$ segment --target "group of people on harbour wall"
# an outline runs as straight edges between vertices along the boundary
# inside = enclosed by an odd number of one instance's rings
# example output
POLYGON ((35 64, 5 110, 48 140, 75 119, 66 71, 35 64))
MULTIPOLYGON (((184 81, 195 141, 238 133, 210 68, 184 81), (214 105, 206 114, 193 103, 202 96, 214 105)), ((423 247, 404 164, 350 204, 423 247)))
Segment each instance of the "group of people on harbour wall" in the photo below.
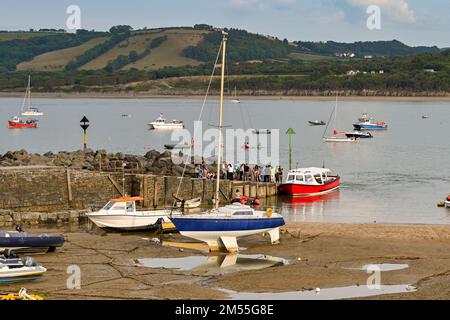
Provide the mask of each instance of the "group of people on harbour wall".
MULTIPOLYGON (((283 169, 280 165, 275 167, 271 165, 262 166, 245 164, 233 164, 229 162, 223 162, 221 166, 221 179, 224 179, 238 181, 265 182, 282 183, 283 177, 283 169)), ((210 179, 214 179, 217 175, 203 162, 195 166, 195 174, 196 178, 210 179)))

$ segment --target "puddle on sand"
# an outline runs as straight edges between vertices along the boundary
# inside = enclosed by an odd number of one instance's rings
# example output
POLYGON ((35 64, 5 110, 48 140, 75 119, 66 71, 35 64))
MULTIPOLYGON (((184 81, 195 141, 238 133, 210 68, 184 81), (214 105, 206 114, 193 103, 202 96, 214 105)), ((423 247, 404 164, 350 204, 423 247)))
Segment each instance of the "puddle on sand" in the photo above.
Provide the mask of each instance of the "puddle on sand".
POLYGON ((343 269, 352 270, 361 270, 366 271, 369 269, 373 271, 375 270, 373 269, 378 269, 379 271, 384 272, 400 270, 409 268, 409 264, 398 264, 384 263, 382 264, 368 264, 364 265, 361 267, 351 267, 345 268, 343 269))
POLYGON ((178 258, 151 258, 137 259, 137 264, 145 267, 154 268, 160 268, 175 269, 183 271, 201 271, 207 274, 219 274, 230 273, 245 270, 255 270, 267 268, 275 266, 284 265, 288 264, 288 261, 282 258, 275 257, 264 255, 255 255, 234 254, 230 255, 224 255, 202 256, 198 255, 178 258))
POLYGON ((370 289, 366 286, 354 286, 331 288, 321 289, 318 294, 315 290, 309 291, 275 292, 266 292, 262 293, 248 292, 237 292, 221 289, 221 291, 226 292, 229 296, 231 300, 331 300, 355 298, 360 298, 380 295, 411 292, 416 291, 416 288, 409 285, 382 285, 380 289, 370 289))

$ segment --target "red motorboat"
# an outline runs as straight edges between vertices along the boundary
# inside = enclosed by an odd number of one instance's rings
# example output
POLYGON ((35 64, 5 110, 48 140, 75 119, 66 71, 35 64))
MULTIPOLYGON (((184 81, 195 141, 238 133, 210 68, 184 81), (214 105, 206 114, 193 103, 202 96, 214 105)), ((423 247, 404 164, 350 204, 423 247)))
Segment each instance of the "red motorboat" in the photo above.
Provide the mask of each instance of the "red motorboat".
POLYGON ((8 128, 11 129, 31 128, 37 128, 37 121, 33 119, 23 120, 16 116, 9 120, 8 121, 8 128))
POLYGON ((336 175, 332 175, 330 169, 322 168, 301 168, 293 170, 290 170, 287 176, 286 183, 281 184, 278 191, 282 194, 287 194, 291 196, 302 197, 306 197, 325 194, 337 190, 340 186, 340 177, 336 175))

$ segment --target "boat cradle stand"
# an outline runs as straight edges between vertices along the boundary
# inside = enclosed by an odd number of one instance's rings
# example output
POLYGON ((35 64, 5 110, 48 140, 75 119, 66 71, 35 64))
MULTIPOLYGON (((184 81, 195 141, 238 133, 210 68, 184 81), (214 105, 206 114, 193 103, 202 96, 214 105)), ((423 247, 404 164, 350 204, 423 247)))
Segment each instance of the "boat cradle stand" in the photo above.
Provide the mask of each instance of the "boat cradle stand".
MULTIPOLYGON (((230 253, 235 253, 239 251, 239 247, 237 243, 237 238, 230 236, 221 236, 215 241, 211 240, 206 242, 209 248, 210 252, 219 251, 227 251, 230 253)), ((263 233, 263 236, 266 232, 269 236, 271 241, 271 244, 275 244, 279 243, 280 235, 280 228, 278 227, 269 230, 263 233)))

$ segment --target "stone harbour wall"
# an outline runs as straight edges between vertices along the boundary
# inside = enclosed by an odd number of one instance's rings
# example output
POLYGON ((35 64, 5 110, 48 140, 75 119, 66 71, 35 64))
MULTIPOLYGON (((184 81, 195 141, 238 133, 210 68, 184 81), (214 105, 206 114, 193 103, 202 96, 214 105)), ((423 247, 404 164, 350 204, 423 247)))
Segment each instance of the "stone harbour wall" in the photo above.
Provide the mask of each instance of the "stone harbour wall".
MULTIPOLYGON (((124 194, 132 196, 141 196, 145 200, 138 204, 142 208, 160 208, 172 206, 174 200, 173 196, 179 188, 179 197, 186 199, 202 197, 202 205, 211 205, 215 190, 215 181, 185 177, 180 185, 181 177, 143 174, 127 174, 78 170, 61 167, 47 166, 22 166, 18 167, 0 167, 0 226, 21 223, 31 224, 76 222, 83 218, 86 212, 99 209, 107 203, 110 199, 120 197, 124 194)), ((234 197, 237 190, 243 195, 254 197, 263 198, 277 194, 277 186, 272 183, 258 183, 221 180, 220 191, 221 201, 225 202, 234 197)))

